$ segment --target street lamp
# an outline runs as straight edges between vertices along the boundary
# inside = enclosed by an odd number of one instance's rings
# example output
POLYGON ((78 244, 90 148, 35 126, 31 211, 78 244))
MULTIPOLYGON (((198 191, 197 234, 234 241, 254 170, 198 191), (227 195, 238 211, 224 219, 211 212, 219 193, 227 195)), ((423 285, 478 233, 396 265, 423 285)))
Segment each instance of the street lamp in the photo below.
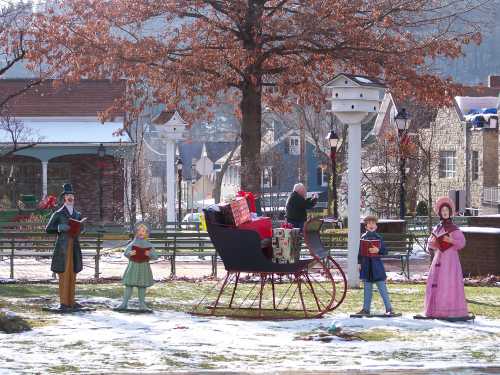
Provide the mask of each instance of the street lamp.
POLYGON ((182 200, 182 172, 183 166, 182 159, 179 157, 177 160, 176 165, 178 176, 178 222, 179 228, 181 227, 182 217, 182 208, 181 204, 182 200))
POLYGON ((330 147, 330 155, 332 167, 332 180, 333 202, 333 214, 334 218, 338 219, 338 207, 337 188, 336 183, 337 185, 336 166, 336 157, 337 147, 340 147, 340 140, 336 132, 332 129, 329 133, 326 138, 328 140, 330 147))
POLYGON ((377 114, 385 91, 385 86, 376 80, 368 77, 345 74, 339 74, 324 86, 330 91, 328 98, 331 102, 331 111, 340 121, 348 126, 348 250, 347 267, 348 283, 349 287, 359 287, 359 277, 357 264, 359 248, 360 232, 361 190, 361 123, 377 114))
POLYGON ((405 189, 406 173, 405 169, 406 159, 404 153, 403 147, 407 139, 407 132, 409 127, 410 121, 410 117, 405 108, 402 108, 396 115, 394 118, 394 122, 396 126, 398 131, 398 135, 400 154, 400 172, 401 176, 400 185, 400 219, 404 220, 406 213, 406 196, 405 189))
POLYGON ((103 185, 102 181, 103 175, 102 177, 103 164, 103 160, 106 154, 106 152, 105 148, 102 143, 101 143, 97 149, 97 154, 99 161, 98 170, 99 168, 99 215, 101 226, 103 222, 103 206, 102 202, 103 198, 103 185))

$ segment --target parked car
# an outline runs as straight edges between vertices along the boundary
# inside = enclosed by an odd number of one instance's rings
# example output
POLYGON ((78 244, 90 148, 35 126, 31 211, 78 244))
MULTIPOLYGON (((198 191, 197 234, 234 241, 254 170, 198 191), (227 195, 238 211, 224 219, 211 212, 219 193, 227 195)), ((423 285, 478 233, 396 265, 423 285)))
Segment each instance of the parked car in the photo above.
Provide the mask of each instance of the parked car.
POLYGON ((186 214, 182 220, 182 222, 186 222, 199 223, 201 222, 201 213, 200 213, 194 212, 196 213, 190 213, 186 214))

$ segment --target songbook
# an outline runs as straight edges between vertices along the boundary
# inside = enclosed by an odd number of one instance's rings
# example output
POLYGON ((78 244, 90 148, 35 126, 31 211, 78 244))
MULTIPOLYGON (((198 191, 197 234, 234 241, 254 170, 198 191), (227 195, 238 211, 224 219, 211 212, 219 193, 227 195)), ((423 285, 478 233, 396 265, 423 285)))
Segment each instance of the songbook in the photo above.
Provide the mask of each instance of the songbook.
POLYGON ((444 232, 438 236, 436 234, 432 233, 433 237, 434 236, 439 247, 439 250, 444 251, 448 249, 453 246, 451 243, 444 241, 445 236, 446 237, 450 237, 450 235, 448 232, 444 232))
POLYGON ((133 261, 138 263, 142 263, 148 261, 150 256, 146 255, 146 251, 148 251, 151 249, 149 248, 143 248, 136 246, 132 246, 132 250, 136 251, 135 252, 135 255, 133 255, 129 258, 133 261))
POLYGON ((377 247, 379 250, 381 246, 381 241, 376 239, 368 240, 360 239, 360 244, 361 256, 374 257, 380 256, 380 254, 378 253, 371 253, 370 254, 369 249, 373 247, 377 247))
POLYGON ((72 218, 70 218, 68 222, 70 228, 68 232, 71 237, 76 238, 81 232, 83 223, 88 219, 86 218, 82 218, 84 219, 79 220, 72 218))

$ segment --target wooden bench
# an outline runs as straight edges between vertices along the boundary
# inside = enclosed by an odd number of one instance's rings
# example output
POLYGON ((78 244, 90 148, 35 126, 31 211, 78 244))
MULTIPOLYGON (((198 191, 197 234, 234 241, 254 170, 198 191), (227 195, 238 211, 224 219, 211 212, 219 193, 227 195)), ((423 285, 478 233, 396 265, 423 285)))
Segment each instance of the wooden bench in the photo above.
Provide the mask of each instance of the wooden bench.
MULTIPOLYGON (((176 275, 176 261, 180 258, 190 256, 207 256, 211 258, 212 275, 217 276, 217 255, 211 241, 206 232, 190 231, 178 231, 174 232, 163 232, 153 233, 150 238, 161 258, 170 261, 172 277, 176 275)), ((0 234, 0 259, 7 257, 10 261, 10 277, 14 279, 14 258, 28 257, 51 258, 56 235, 50 235, 41 231, 33 232, 5 231, 0 234)), ((86 232, 80 236, 80 242, 83 257, 93 257, 95 266, 94 277, 98 278, 100 274, 99 263, 104 249, 104 241, 122 241, 124 245, 134 236, 130 233, 86 232)))
MULTIPOLYGON (((33 232, 4 232, 0 233, 0 259, 7 256, 10 260, 10 278, 14 279, 14 262, 15 258, 27 257, 46 258, 51 258, 54 246, 55 236, 47 234, 41 231, 33 232)), ((94 275, 97 279, 99 276, 99 264, 101 253, 103 249, 103 238, 102 233, 86 233, 81 235, 80 242, 83 257, 93 257, 95 266, 94 275)))
MULTIPOLYGON (((401 263, 402 274, 409 279, 410 275, 409 262, 411 254, 413 250, 414 238, 411 233, 382 233, 381 235, 388 250, 388 254, 381 257, 384 259, 399 259, 401 263)), ((334 257, 347 257, 347 233, 343 232, 338 233, 323 233, 321 237, 322 241, 326 248, 330 248, 330 255, 334 257)))

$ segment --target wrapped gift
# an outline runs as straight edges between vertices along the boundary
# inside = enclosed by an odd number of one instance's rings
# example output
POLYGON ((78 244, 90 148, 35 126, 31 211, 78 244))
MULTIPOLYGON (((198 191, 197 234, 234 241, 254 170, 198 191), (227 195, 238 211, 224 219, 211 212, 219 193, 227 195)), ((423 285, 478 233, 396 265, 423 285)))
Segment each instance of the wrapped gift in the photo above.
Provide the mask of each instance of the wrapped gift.
POLYGON ((247 201, 247 202, 250 212, 255 213, 256 211, 255 197, 253 193, 244 191, 239 191, 237 194, 238 197, 244 197, 247 201))
POLYGON ((267 238, 271 238, 273 235, 272 222, 271 218, 267 217, 258 217, 247 222, 240 224, 237 228, 242 229, 253 230, 257 232, 262 240, 267 238))
POLYGON ((300 250, 301 244, 300 229, 296 228, 292 229, 284 228, 274 228, 273 231, 272 245, 273 249, 273 261, 277 263, 294 263, 298 261, 300 257, 300 250))
POLYGON ((251 220, 251 217, 246 198, 241 197, 237 197, 226 204, 219 205, 222 212, 224 216, 225 224, 234 226, 238 226, 251 220))

